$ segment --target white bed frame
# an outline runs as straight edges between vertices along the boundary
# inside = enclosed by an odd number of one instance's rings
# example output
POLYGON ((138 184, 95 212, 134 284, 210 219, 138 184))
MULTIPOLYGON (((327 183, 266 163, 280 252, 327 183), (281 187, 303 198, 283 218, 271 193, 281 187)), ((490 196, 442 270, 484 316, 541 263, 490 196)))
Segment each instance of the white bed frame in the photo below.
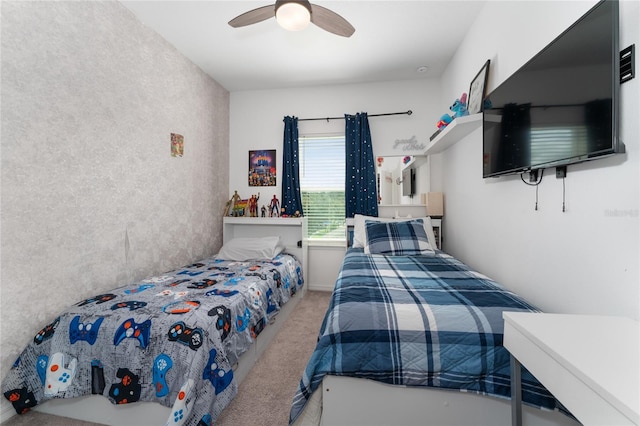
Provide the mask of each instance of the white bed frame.
MULTIPOLYGON (((139 402, 131 404, 117 405, 112 404, 107 397, 100 395, 92 395, 70 399, 52 399, 36 406, 34 410, 39 412, 99 423, 113 425, 157 426, 166 424, 171 409, 154 402, 139 402)), ((239 359, 234 368, 234 377, 238 384, 242 382, 256 362, 264 352, 280 329, 287 318, 293 311, 306 292, 306 283, 282 308, 247 351, 239 359)), ((9 410, 14 410, 9 404, 9 410)))
MULTIPOLYGON (((359 426, 417 425, 426 426, 492 426, 511 425, 511 404, 510 400, 476 394, 435 388, 396 386, 370 380, 329 375, 324 378, 321 386, 312 396, 304 410, 296 422, 294 426, 335 426, 340 425, 359 426)), ((548 426, 580 426, 578 422, 559 412, 536 409, 528 406, 523 406, 523 425, 548 426)), ((408 211, 400 206, 393 206, 396 215, 405 216, 412 213, 416 218, 424 214, 424 205, 416 206, 421 211, 408 211)), ((353 220, 347 219, 347 227, 353 227, 353 220)), ((390 213, 386 211, 379 217, 391 217, 390 213)))
MULTIPOLYGON (((112 404, 107 397, 98 394, 70 399, 51 399, 33 408, 34 411, 87 421, 112 425, 122 425, 153 426, 164 425, 169 417, 171 408, 152 402, 139 402, 131 404, 117 405, 112 404)), ((256 362, 262 355, 282 326, 286 319, 293 311, 306 292, 306 283, 282 308, 258 337, 252 346, 240 358, 234 367, 234 377, 238 384, 242 382, 256 362)), ((16 414, 14 409, 7 401, 3 399, 1 420, 4 421, 16 414)))
MULTIPOLYGON (((285 251, 296 255, 301 262, 305 283, 298 291, 281 309, 258 336, 255 342, 239 359, 233 368, 235 382, 240 384, 263 353, 306 292, 308 286, 306 265, 307 255, 306 243, 298 247, 298 241, 303 241, 303 232, 307 221, 303 218, 282 219, 278 218, 238 218, 224 217, 223 241, 226 242, 235 237, 251 237, 279 235, 286 248, 285 251)), ((112 425, 156 426, 165 424, 172 409, 153 402, 139 402, 121 405, 112 404, 107 397, 100 395, 91 395, 69 399, 52 399, 42 403, 33 408, 34 411, 86 421, 112 425)), ((10 403, 3 397, 0 401, 0 422, 3 422, 17 414, 10 403)))
MULTIPOLYGON (((442 389, 395 386, 369 380, 348 377, 326 376, 323 380, 321 389, 316 391, 295 426, 321 425, 326 426, 340 425, 359 426, 389 425, 478 426, 490 426, 511 425, 511 401, 493 397, 442 389)), ((523 425, 548 426, 580 426, 578 422, 561 413, 541 410, 523 405, 523 425)))

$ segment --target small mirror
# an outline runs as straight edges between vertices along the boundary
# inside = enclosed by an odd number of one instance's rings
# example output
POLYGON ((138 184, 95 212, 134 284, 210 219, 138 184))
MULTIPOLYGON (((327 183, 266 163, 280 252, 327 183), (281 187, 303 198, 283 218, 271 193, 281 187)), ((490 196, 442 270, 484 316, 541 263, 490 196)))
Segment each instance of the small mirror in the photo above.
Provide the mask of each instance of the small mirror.
POLYGON ((376 173, 379 205, 397 205, 402 204, 403 195, 402 194, 402 171, 405 167, 411 161, 413 157, 409 156, 380 156, 376 158, 376 173))

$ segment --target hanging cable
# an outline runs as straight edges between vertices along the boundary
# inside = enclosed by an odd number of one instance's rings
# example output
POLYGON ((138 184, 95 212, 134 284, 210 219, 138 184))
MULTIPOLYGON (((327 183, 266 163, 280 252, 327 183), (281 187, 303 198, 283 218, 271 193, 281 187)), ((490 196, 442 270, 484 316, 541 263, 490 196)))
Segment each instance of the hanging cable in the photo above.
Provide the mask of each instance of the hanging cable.
POLYGON ((565 177, 562 178, 563 187, 562 200, 562 210, 563 214, 566 210, 565 209, 565 197, 566 193, 565 186, 566 174, 565 177))
POLYGON ((561 179, 562 179, 562 212, 564 213, 566 210, 566 203, 565 205, 566 197, 566 192, 565 181, 567 173, 567 166, 557 166, 555 174, 556 174, 556 178, 561 179))
MULTIPOLYGON (((538 209, 538 189, 539 185, 542 181, 543 176, 544 172, 544 168, 539 170, 539 176, 535 182, 531 183, 532 182, 527 182, 524 178, 524 172, 520 174, 521 180, 526 184, 530 186, 534 186, 536 187, 535 194, 535 205, 534 210, 537 211, 538 209)), ((534 172, 538 172, 538 171, 530 171, 530 177, 534 172)))

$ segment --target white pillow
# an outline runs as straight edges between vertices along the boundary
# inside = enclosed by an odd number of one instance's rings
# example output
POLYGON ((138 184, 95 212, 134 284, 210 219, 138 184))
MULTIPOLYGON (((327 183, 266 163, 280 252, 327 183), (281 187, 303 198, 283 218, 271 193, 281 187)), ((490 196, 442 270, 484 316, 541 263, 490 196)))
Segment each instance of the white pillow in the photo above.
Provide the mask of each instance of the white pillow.
POLYGON ((270 236, 266 237, 260 237, 238 238, 233 239, 224 244, 216 257, 223 259, 237 261, 241 261, 261 259, 272 259, 284 250, 284 246, 281 242, 279 236, 270 236))
POLYGON ((365 222, 366 220, 382 222, 400 222, 412 220, 422 219, 427 237, 433 250, 437 250, 437 246, 434 232, 432 226, 430 217, 412 218, 400 218, 396 219, 392 218, 384 218, 360 215, 359 213, 354 216, 354 234, 352 247, 357 248, 363 248, 367 246, 366 235, 366 231, 365 222))

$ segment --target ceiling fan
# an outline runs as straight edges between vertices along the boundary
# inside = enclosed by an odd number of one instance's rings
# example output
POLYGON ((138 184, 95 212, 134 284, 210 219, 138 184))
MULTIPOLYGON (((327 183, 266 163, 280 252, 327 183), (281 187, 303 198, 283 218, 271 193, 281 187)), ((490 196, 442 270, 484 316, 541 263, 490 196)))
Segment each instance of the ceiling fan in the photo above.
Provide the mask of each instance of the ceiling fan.
POLYGON ((355 28, 345 19, 336 13, 326 8, 311 3, 307 0, 277 0, 274 5, 263 6, 249 11, 242 14, 229 21, 229 25, 235 28, 246 26, 260 22, 275 16, 279 24, 284 28, 291 31, 298 31, 304 29, 310 22, 323 29, 334 34, 345 37, 349 37, 355 32, 355 28))

